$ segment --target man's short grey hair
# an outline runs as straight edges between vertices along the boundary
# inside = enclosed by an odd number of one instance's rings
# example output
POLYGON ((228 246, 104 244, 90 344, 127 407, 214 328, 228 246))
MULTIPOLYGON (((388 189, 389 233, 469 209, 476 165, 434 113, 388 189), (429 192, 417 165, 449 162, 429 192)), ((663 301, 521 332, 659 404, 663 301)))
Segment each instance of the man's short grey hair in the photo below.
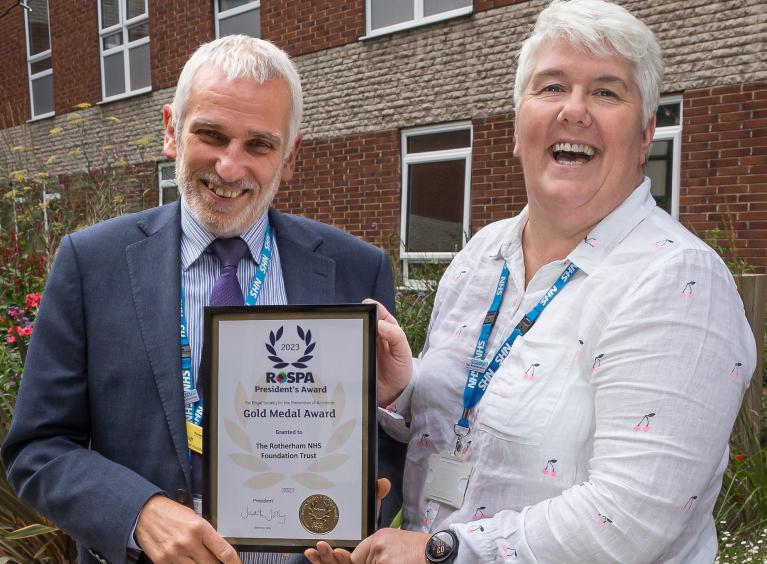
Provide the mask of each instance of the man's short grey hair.
POLYGON ((536 63, 536 54, 543 44, 559 40, 563 40, 578 50, 587 52, 597 56, 622 56, 633 65, 634 78, 641 96, 643 112, 643 124, 647 125, 650 118, 656 113, 664 71, 661 48, 653 32, 642 22, 621 6, 602 0, 553 0, 551 4, 539 14, 533 32, 524 42, 519 53, 514 89, 514 106, 518 111, 523 93, 529 82, 536 63))
POLYGON ((244 35, 229 35, 201 45, 186 63, 179 77, 172 105, 173 123, 177 135, 182 131, 186 107, 196 73, 201 68, 209 65, 223 72, 229 80, 241 78, 252 79, 260 85, 270 79, 283 79, 290 89, 292 105, 289 121, 288 142, 285 147, 286 157, 296 138, 301 123, 303 106, 300 78, 288 55, 282 50, 268 41, 244 35))

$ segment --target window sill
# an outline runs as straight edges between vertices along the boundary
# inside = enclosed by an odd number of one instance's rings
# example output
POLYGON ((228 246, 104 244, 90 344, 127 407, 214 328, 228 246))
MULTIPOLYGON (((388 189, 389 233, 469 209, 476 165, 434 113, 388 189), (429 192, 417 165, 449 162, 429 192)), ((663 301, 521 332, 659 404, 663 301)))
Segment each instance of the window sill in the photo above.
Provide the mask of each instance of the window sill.
POLYGON ((55 117, 55 112, 51 112, 49 113, 44 114, 37 116, 35 116, 26 121, 28 122, 26 123, 32 123, 55 117))
POLYGON ((152 87, 150 86, 141 89, 105 98, 98 102, 97 101, 97 105, 105 105, 117 101, 138 96, 152 92, 152 87))

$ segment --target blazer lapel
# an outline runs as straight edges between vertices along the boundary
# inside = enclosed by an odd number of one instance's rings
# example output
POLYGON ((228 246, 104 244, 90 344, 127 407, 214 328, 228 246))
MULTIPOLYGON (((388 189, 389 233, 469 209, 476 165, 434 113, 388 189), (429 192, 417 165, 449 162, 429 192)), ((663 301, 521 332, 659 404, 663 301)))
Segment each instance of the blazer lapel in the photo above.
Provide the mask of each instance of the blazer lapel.
POLYGON ((144 216, 137 226, 146 234, 146 238, 128 246, 126 251, 132 294, 143 340, 174 445, 189 487, 191 487, 191 472, 187 454, 183 391, 180 382, 179 326, 180 320, 180 208, 179 203, 159 208, 156 213, 144 216))
POLYGON ((323 241, 322 237, 288 214, 283 214, 273 209, 269 209, 269 220, 275 235, 285 287, 289 304, 326 304, 335 302, 335 261, 319 253, 323 241))

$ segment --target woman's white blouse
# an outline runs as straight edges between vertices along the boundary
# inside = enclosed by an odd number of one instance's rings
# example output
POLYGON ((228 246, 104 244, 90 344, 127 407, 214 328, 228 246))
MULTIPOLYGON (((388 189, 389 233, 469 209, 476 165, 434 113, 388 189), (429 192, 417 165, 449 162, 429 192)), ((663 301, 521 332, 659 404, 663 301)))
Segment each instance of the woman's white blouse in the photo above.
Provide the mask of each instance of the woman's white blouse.
POLYGON ((426 345, 415 363, 412 382, 388 410, 380 410, 379 418, 391 435, 409 443, 405 478, 404 528, 430 532, 450 527, 460 536, 458 563, 573 562, 713 562, 718 547, 712 513, 728 458, 728 438, 755 365, 755 345, 734 280, 716 253, 654 204, 647 179, 590 233, 567 258, 581 269, 545 310, 533 328, 516 342, 476 410, 463 456, 475 466, 459 510, 423 498, 430 454, 451 452, 455 443, 453 428, 461 413, 466 370, 505 260, 511 274, 487 353, 488 359, 566 267, 567 260, 544 265, 525 290, 521 235, 528 213, 495 223, 481 230, 455 258, 440 282, 426 345))

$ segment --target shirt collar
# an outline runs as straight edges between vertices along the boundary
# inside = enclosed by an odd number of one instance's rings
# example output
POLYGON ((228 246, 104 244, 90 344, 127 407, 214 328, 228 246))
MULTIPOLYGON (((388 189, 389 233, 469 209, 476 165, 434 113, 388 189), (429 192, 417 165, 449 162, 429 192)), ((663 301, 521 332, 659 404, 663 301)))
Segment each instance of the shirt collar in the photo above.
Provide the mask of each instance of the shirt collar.
MULTIPOLYGON (((649 178, 645 177, 642 183, 639 184, 625 200, 601 221, 597 225, 579 245, 566 257, 582 270, 588 274, 598 267, 604 258, 638 225, 652 212, 656 204, 650 192, 651 183, 649 178)), ((528 219, 528 207, 526 206, 515 219, 507 236, 500 246, 494 258, 503 258, 508 262, 514 260, 515 253, 520 252, 522 244, 522 233, 528 219)))
POLYGON ((627 235, 646 218, 656 208, 656 203, 650 192, 651 180, 646 176, 643 181, 639 184, 625 200, 601 221, 590 232, 567 257, 571 261, 588 274, 594 271, 601 263, 627 235))
MULTIPOLYGON (((210 244, 216 237, 201 225, 194 217, 182 197, 181 208, 181 266, 184 271, 188 270, 192 265, 207 249, 210 244)), ((264 236, 268 222, 268 212, 266 212, 240 236, 248 246, 251 257, 258 257, 260 254, 264 236)))

